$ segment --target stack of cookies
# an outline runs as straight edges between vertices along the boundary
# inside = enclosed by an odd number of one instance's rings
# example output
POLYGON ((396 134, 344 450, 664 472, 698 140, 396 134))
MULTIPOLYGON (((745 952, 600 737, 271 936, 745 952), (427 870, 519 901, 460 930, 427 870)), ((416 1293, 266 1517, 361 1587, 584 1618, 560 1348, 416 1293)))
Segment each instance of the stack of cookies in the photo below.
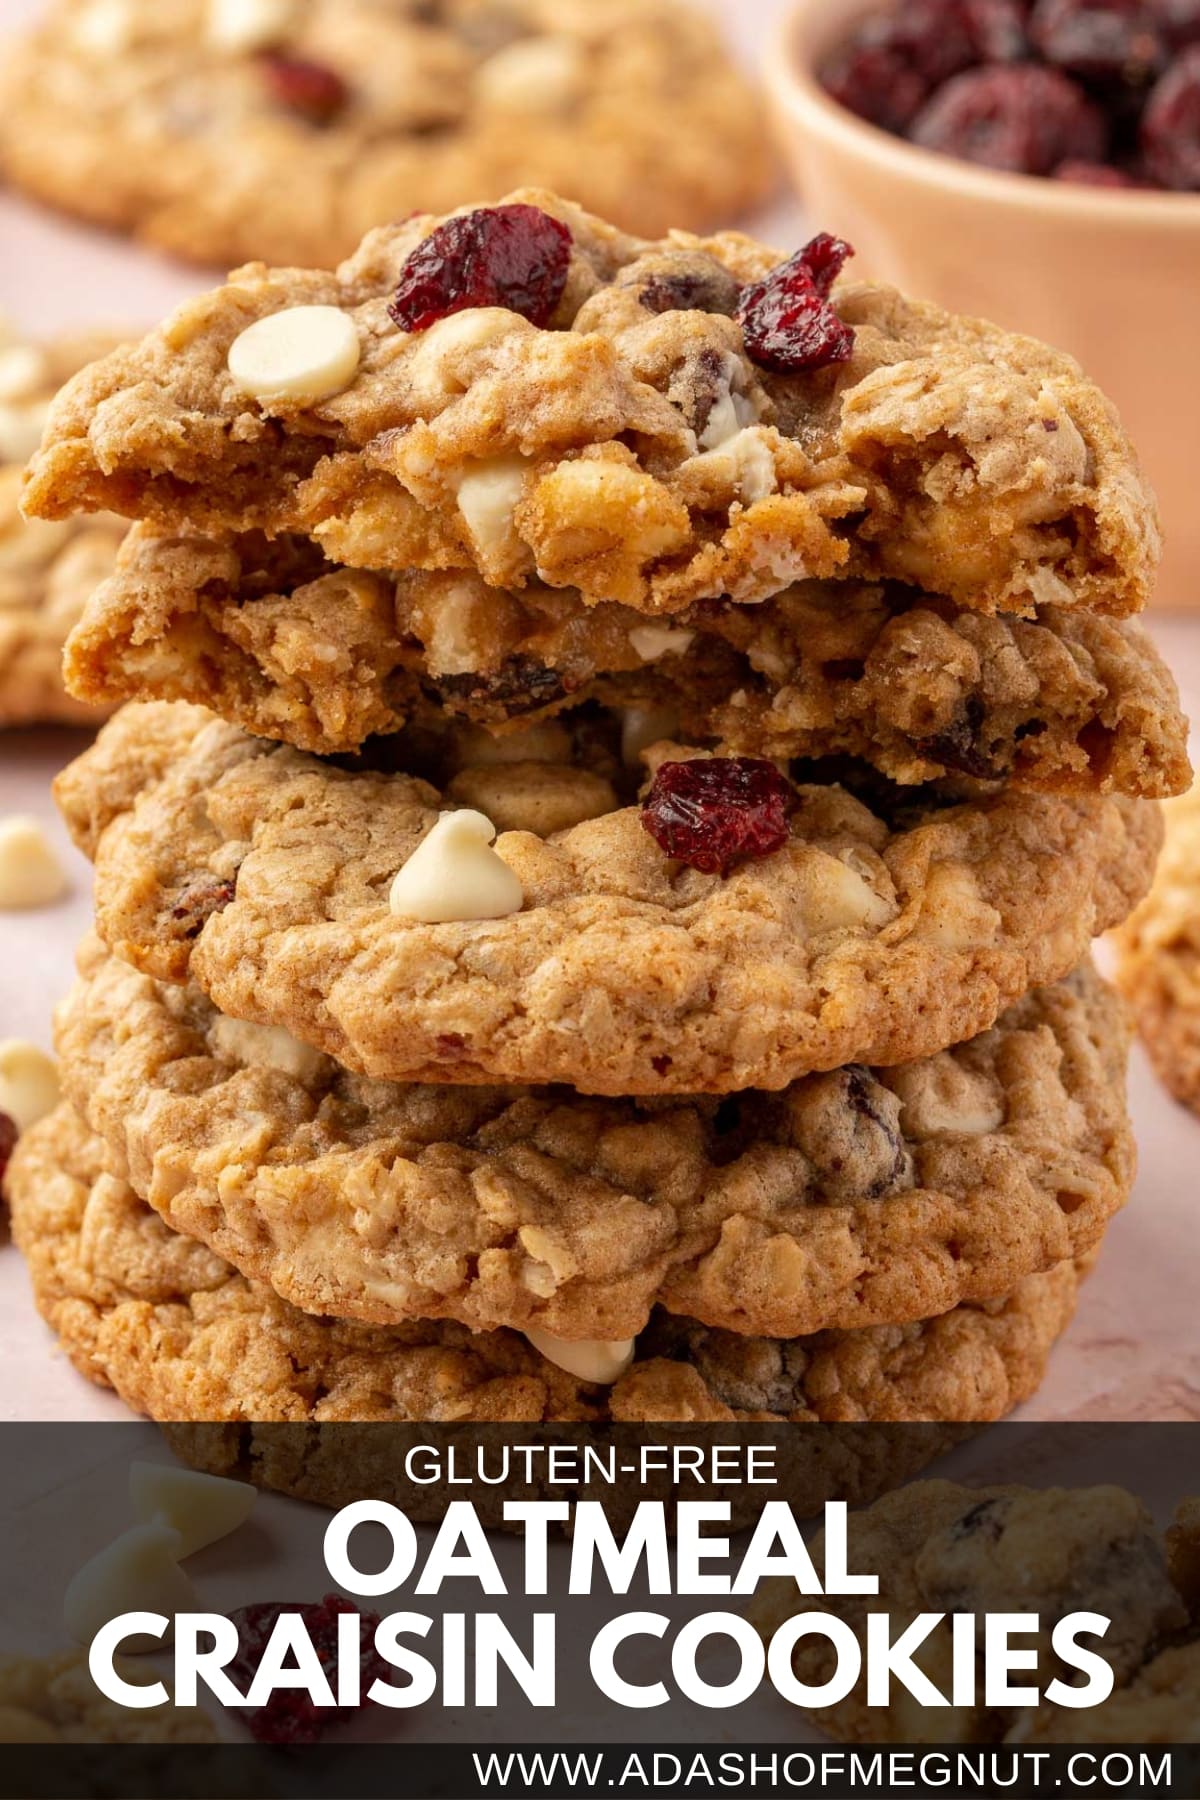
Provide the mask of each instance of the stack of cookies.
POLYGON ((1137 623, 1159 552, 1153 505, 1113 410, 1067 357, 842 275, 848 246, 821 236, 787 261, 739 234, 637 241, 545 192, 523 192, 500 205, 378 229, 335 274, 254 265, 74 380, 58 399, 25 496, 38 518, 109 508, 139 520, 67 650, 70 687, 89 703, 129 702, 58 786, 63 813, 96 867, 96 929, 58 1023, 65 1104, 17 1147, 10 1198, 40 1305, 78 1365, 154 1416, 179 1420, 989 1420, 1033 1391, 1132 1173, 1122 1009, 1087 961, 1091 939, 1125 917, 1148 887, 1161 833, 1155 799, 1187 784, 1184 726, 1170 679, 1137 623))

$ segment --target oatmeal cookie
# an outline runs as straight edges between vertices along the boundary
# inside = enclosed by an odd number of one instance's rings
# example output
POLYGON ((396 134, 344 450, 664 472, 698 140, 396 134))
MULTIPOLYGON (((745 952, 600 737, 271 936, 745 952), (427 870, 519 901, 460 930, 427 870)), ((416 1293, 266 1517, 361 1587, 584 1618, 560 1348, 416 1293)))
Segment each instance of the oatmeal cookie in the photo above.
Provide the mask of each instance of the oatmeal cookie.
MULTIPOLYGON (((1026 1681, 1043 1689, 1056 1674, 1070 1678, 1051 1647, 1050 1632, 1058 1619, 1075 1610, 1094 1610, 1112 1621, 1102 1640, 1090 1644, 1113 1668, 1116 1690, 1100 1707, 1072 1710, 1044 1702, 1036 1710, 977 1706, 926 1708, 904 1690, 894 1690, 890 1708, 869 1707, 862 1683, 844 1700, 810 1716, 836 1738, 897 1743, 1066 1741, 1139 1743, 1196 1741, 1200 1651, 1191 1617, 1196 1599, 1185 1577, 1185 1557, 1195 1553, 1194 1502, 1185 1503, 1165 1542, 1141 1501, 1114 1485, 1083 1489, 967 1488, 943 1481, 920 1481, 889 1494, 849 1521, 850 1566, 880 1576, 880 1595, 800 1601, 794 1582, 776 1579, 759 1588, 750 1613, 767 1638, 802 1606, 835 1614, 862 1637, 868 1612, 889 1612, 892 1639, 920 1612, 1037 1612, 1044 1630, 1030 1642, 1039 1659, 1026 1681)), ((952 1635, 944 1624, 935 1628, 914 1660, 942 1693, 951 1691, 952 1635)), ((816 1685, 831 1674, 830 1644, 810 1635, 795 1648, 792 1666, 800 1679, 816 1685)), ((822 1540, 818 1537, 815 1560, 820 1567, 822 1540)))
POLYGON ((415 1323, 387 1328, 313 1318, 237 1274, 205 1246, 174 1234, 121 1180, 102 1172, 102 1149, 67 1107, 26 1134, 7 1177, 15 1235, 30 1266, 37 1303, 77 1368, 145 1413, 166 1420, 585 1422, 888 1420, 984 1421, 1001 1416, 1037 1387, 1051 1347, 1073 1313, 1079 1276, 1073 1263, 1028 1279, 1006 1300, 958 1308, 933 1321, 785 1341, 712 1331, 690 1321, 654 1315, 631 1366, 610 1389, 583 1382, 545 1360, 515 1331, 475 1334, 451 1323, 415 1323))
POLYGON ((822 236, 791 261, 739 234, 639 241, 541 190, 522 190, 502 207, 379 228, 335 274, 247 265, 219 290, 184 304, 155 334, 84 372, 57 401, 25 504, 41 518, 108 506, 173 532, 181 525, 311 535, 337 563, 379 570, 475 568, 492 587, 519 588, 533 579, 652 613, 675 613, 702 599, 763 600, 798 579, 844 574, 895 579, 980 610, 1028 612, 1045 603, 1126 615, 1145 604, 1160 553, 1155 507, 1114 409, 1068 356, 870 283, 832 282, 846 247, 822 236), (811 329, 779 344, 771 323, 798 315, 811 329))
POLYGON ((94 723, 99 715, 97 703, 84 704, 65 693, 61 670, 63 646, 93 589, 113 571, 117 550, 126 529, 125 522, 106 515, 79 521, 24 521, 20 512, 23 465, 38 446, 51 398, 60 385, 90 359, 112 349, 113 339, 68 337, 41 346, 24 342, 0 320, 0 728, 49 723, 94 723))
MULTIPOLYGON (((91 1680, 86 1649, 71 1648, 42 1658, 14 1654, 0 1659, 0 1741, 6 1745, 44 1743, 89 1745, 139 1743, 183 1744, 215 1742, 218 1735, 210 1717, 199 1707, 182 1707, 173 1702, 134 1710, 106 1698, 91 1680)), ((148 1667, 144 1659, 118 1656, 113 1661, 122 1679, 136 1686, 159 1679, 158 1671, 148 1667)))
POLYGON ((1199 787, 1165 807, 1166 843, 1153 890, 1118 935, 1117 980, 1131 1003, 1138 1029, 1158 1075, 1174 1096, 1200 1113, 1200 791, 1199 787))
POLYGON ((656 1304, 714 1327, 785 1338, 918 1319, 1010 1292, 1021 1278, 1092 1250, 1129 1191, 1135 1158, 1122 1096, 1126 1042, 1122 1004, 1091 969, 1021 1000, 990 1033, 925 1061, 875 1073, 857 1066, 800 1081, 781 1094, 657 1102, 588 1099, 563 1090, 396 1085, 359 1079, 286 1034, 225 1018, 192 989, 157 983, 117 962, 93 938, 80 953, 81 979, 58 1015, 64 1092, 105 1143, 110 1165, 176 1230, 198 1239, 305 1311, 384 1324, 411 1318, 454 1318, 478 1330, 533 1327, 563 1337, 615 1340, 638 1335, 656 1304))
POLYGON ((191 260, 228 267, 250 256, 328 267, 349 253, 367 229, 421 208, 446 211, 468 194, 494 200, 520 180, 560 187, 632 229, 657 236, 675 223, 700 228, 728 218, 766 197, 774 172, 760 102, 702 15, 667 0, 398 0, 57 0, 28 40, 6 47, 0 109, 0 167, 13 185, 62 209, 136 235, 191 260))
MULTIPOLYGON (((653 804, 621 806, 611 784, 586 766, 526 762, 463 767, 443 789, 390 768, 334 766, 189 712, 195 733, 160 780, 145 782, 144 717, 153 743, 161 730, 162 706, 128 707, 56 784, 65 819, 85 846, 98 816, 118 809, 123 746, 130 746, 125 807, 94 844, 99 932, 117 956, 160 980, 192 980, 224 1014, 279 1027, 359 1073, 386 1080, 566 1082, 583 1091, 620 1095, 778 1089, 815 1070, 910 1061, 977 1034, 1030 987, 1059 980, 1081 961, 1093 936, 1125 916, 1148 886, 1161 828, 1154 802, 1003 790, 960 802, 936 789, 888 790, 864 802, 837 783, 785 783, 767 763, 781 846, 716 874, 666 855, 650 832, 664 816, 653 804), (521 911, 484 921, 422 924, 389 909, 389 885, 435 823, 441 806, 477 808, 497 826, 500 872, 520 883, 521 911)), ((701 808, 696 856, 760 821, 735 790, 701 808)), ((656 745, 676 775, 695 752, 656 745)), ((731 781, 743 765, 713 758, 708 776, 731 781)))
POLYGON ((66 679, 79 698, 109 704, 128 699, 187 699, 250 731, 320 754, 357 750, 370 735, 399 730, 428 701, 499 733, 591 700, 675 725, 695 741, 717 738, 739 752, 774 758, 859 756, 899 782, 918 783, 953 772, 1063 790, 1117 791, 1159 798, 1189 785, 1185 724, 1172 678, 1141 626, 1077 609, 1044 606, 1029 620, 962 609, 895 584, 806 582, 752 607, 721 599, 699 603, 662 625, 612 601, 585 607, 573 592, 535 583, 518 592, 489 589, 472 571, 390 575, 333 567, 305 539, 156 534, 134 526, 116 573, 97 591, 67 647, 66 679))

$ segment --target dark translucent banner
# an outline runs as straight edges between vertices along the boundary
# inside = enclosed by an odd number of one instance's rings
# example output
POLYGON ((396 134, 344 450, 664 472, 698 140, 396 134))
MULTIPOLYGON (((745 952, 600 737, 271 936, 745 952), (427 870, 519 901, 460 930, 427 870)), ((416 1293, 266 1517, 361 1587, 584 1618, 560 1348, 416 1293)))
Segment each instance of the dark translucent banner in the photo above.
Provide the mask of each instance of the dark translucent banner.
POLYGON ((0 1797, 54 1795, 440 1795, 911 1794, 1200 1795, 1200 1424, 1007 1426, 954 1434, 923 1426, 595 1428, 224 1425, 171 1427, 0 1425, 0 1797))

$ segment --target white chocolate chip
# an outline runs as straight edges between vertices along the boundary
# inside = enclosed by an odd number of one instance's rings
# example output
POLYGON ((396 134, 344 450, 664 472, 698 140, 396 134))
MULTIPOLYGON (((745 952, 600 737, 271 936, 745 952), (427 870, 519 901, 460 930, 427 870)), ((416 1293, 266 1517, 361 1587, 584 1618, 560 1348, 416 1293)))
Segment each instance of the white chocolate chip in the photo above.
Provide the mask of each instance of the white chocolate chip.
POLYGON ((578 92, 583 73, 583 56, 580 46, 566 35, 546 35, 518 40, 496 52, 477 70, 475 90, 486 105, 523 112, 554 112, 567 107, 578 92))
MULTIPOLYGON (((49 402, 43 401, 19 404, 0 401, 0 463, 24 465, 39 448, 49 411, 49 402)), ((30 521, 31 524, 58 523, 69 528, 69 522, 30 521)))
POLYGON ((213 1047, 218 1055, 229 1061, 252 1067, 275 1069, 300 1081, 311 1081, 319 1075, 325 1060, 320 1052, 298 1041, 284 1027, 259 1025, 251 1022, 220 1016, 215 1020, 210 1034, 213 1047))
POLYGON ((298 306, 265 316, 243 331, 230 347, 227 366, 236 383, 247 394, 262 401, 286 401, 309 405, 341 392, 352 383, 360 361, 360 345, 354 322, 346 313, 331 305, 298 306))
POLYGON ((93 0, 77 17, 71 27, 71 35, 78 49, 95 54, 116 55, 126 50, 132 41, 132 18, 128 0, 93 0))
POLYGON ((22 815, 15 815, 0 821, 0 910, 30 909, 50 904, 60 898, 67 890, 67 879, 60 861, 37 819, 22 815))
POLYGON ((257 1490, 248 1483, 217 1477, 173 1465, 135 1461, 130 1465, 129 1492, 135 1515, 144 1525, 162 1521, 180 1537, 179 1558, 186 1558, 238 1529, 249 1518, 257 1499, 257 1490))
POLYGON ((491 847, 497 833, 485 814, 466 809, 442 815, 396 875, 390 894, 391 913, 427 924, 498 919, 520 911, 525 896, 516 874, 491 847))
POLYGON ((49 383, 49 371, 45 354, 38 348, 27 345, 17 345, 0 351, 0 403, 29 399, 49 383))
POLYGON ((679 727, 679 715, 675 709, 667 707, 631 706, 622 713, 621 750, 623 764, 630 769, 636 769, 645 750, 658 741, 672 738, 679 727))
POLYGON ((493 553, 501 556, 510 548, 514 537, 513 512, 522 496, 528 464, 525 458, 505 456, 478 463, 461 478, 457 491, 458 507, 476 548, 482 554, 493 553))
POLYGON ((17 1039, 0 1040, 0 1112, 8 1115, 20 1134, 28 1130, 55 1109, 61 1097, 56 1064, 48 1054, 32 1043, 17 1039))
POLYGON ((207 34, 209 41, 215 48, 235 54, 267 48, 279 42, 287 33, 294 19, 294 0, 208 0, 207 19, 207 34))
MULTIPOLYGON (((79 1643, 88 1646, 101 1627, 112 1619, 128 1611, 148 1611, 168 1615, 195 1610, 197 1597, 191 1581, 177 1563, 183 1547, 180 1534, 161 1520, 131 1528, 107 1546, 80 1569, 67 1588, 62 1609, 67 1633, 79 1643)), ((159 1649, 167 1639, 125 1638, 121 1647, 123 1654, 159 1649)))
POLYGON ((634 651, 644 663, 654 662, 669 654, 683 655, 690 648, 695 636, 695 632, 684 629, 673 629, 656 625, 648 625, 633 628, 629 632, 629 642, 634 651))
POLYGON ((717 473, 724 484, 736 490, 744 504, 753 504, 776 492, 777 482, 774 455, 760 427, 742 428, 718 446, 693 459, 687 466, 698 474, 717 473))
POLYGON ((802 907, 806 931, 813 936, 832 929, 880 929, 895 916, 895 909, 877 893, 862 876, 839 859, 824 852, 815 852, 804 868, 805 884, 802 907))
POLYGON ((611 1340, 590 1339, 570 1340, 558 1337, 539 1329, 529 1328, 524 1334, 533 1347, 549 1361, 584 1382, 608 1386, 619 1380, 632 1364, 635 1348, 635 1339, 611 1340))
POLYGON ((466 308, 438 321, 421 334, 414 334, 415 347, 406 368, 416 403, 444 401, 448 396, 464 392, 469 382, 456 371, 460 361, 516 332, 533 330, 527 323, 504 307, 466 308))

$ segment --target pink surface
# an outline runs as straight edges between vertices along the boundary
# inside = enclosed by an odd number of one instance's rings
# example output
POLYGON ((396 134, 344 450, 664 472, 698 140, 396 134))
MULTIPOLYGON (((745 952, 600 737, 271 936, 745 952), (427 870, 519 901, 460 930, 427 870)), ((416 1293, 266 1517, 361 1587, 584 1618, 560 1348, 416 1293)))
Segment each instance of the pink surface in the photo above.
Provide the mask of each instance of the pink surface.
MULTIPOLYGON (((1088 1285, 1078 1318, 1055 1358, 1048 1381, 1025 1417, 1200 1417, 1200 1337, 1195 1324, 1195 1293, 1200 1281, 1200 1242, 1193 1215, 1200 1158, 1200 1125, 1160 1093, 1139 1054, 1133 1071, 1133 1102, 1143 1161, 1133 1204, 1112 1229, 1101 1266, 1088 1285)), ((208 284, 203 275, 37 211, 0 194, 0 309, 34 332, 96 324, 137 327, 151 324, 176 302, 208 284)), ((50 799, 49 780, 85 741, 66 732, 10 734, 0 739, 0 815, 29 811, 44 819, 67 860, 73 883, 70 897, 52 909, 25 915, 0 913, 0 1036, 25 1036, 49 1045, 51 1005, 70 983, 73 948, 89 924, 90 874, 86 863, 69 848, 50 799)), ((33 1312, 22 1262, 11 1244, 0 1245, 0 1419, 75 1419, 126 1416, 122 1405, 74 1374, 33 1312)), ((1196 621, 1159 621, 1156 633, 1181 682, 1192 716, 1200 715, 1200 624, 1196 621)), ((703 0, 727 19, 740 48, 749 56, 764 42, 783 1, 703 0)), ((805 222, 800 207, 782 203, 751 227, 784 246, 802 239, 805 222)), ((37 11, 37 0, 0 0, 0 25, 6 29, 37 11)))

